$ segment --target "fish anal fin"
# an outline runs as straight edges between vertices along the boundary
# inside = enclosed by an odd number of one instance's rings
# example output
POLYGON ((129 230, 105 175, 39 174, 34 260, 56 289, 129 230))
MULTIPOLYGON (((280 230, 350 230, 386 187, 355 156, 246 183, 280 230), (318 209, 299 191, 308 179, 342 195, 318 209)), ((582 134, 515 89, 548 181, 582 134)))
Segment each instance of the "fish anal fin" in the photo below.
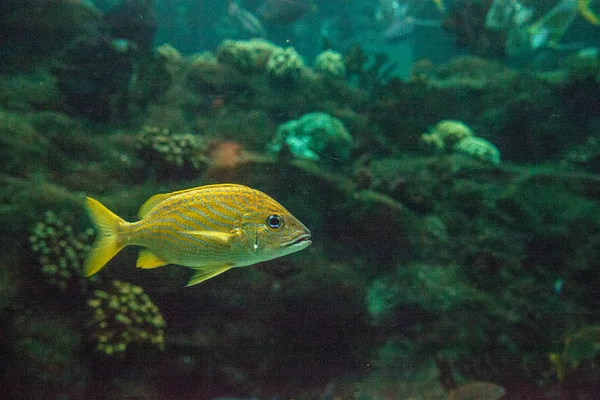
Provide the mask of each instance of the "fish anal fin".
POLYGON ((150 269, 159 267, 167 265, 168 263, 150 251, 148 250, 142 250, 139 255, 136 265, 137 268, 150 269))
POLYGON ((226 245, 231 244, 232 241, 237 235, 233 233, 222 232, 216 231, 180 231, 181 234, 184 234, 198 237, 202 239, 207 240, 219 244, 226 245))
POLYGON ((201 267, 193 268, 197 270, 192 276, 188 282, 186 287, 192 286, 212 278, 232 268, 233 264, 229 264, 225 265, 220 265, 201 267))

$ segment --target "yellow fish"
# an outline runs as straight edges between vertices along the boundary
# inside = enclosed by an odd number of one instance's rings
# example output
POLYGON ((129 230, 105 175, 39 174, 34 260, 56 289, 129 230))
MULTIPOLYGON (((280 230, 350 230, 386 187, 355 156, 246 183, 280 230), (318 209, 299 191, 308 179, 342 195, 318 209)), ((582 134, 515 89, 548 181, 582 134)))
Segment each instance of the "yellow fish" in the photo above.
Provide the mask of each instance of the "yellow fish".
POLYGON ((242 185, 228 184, 203 186, 171 193, 154 195, 143 204, 138 213, 141 221, 129 223, 117 216, 95 199, 87 197, 85 206, 98 231, 98 236, 85 263, 85 276, 94 275, 125 246, 136 245, 144 247, 137 261, 137 267, 146 269, 159 267, 169 264, 177 264, 196 270, 186 286, 190 286, 204 281, 235 267, 247 266, 302 250, 310 245, 310 231, 280 204, 266 194, 242 185))

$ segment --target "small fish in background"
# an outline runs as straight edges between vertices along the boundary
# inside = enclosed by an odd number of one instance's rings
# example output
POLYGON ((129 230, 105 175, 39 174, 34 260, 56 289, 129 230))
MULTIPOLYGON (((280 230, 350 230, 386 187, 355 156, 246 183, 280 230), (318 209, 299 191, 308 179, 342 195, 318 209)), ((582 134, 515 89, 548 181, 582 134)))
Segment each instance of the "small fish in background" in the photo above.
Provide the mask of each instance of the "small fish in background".
POLYGON ((529 43, 532 49, 536 49, 545 46, 553 47, 557 46, 560 40, 572 24, 579 11, 577 0, 562 0, 537 22, 528 27, 528 31, 530 39, 529 43))
POLYGON ((310 231, 280 204, 266 194, 242 185, 230 184, 218 184, 205 186, 153 196, 143 204, 139 211, 140 222, 128 223, 113 213, 95 199, 87 197, 85 206, 98 231, 98 237, 85 262, 85 273, 88 277, 94 275, 124 247, 134 245, 145 247, 140 253, 136 266, 145 269, 155 268, 170 264, 177 264, 196 270, 186 286, 194 285, 216 276, 232 268, 252 265, 302 250, 310 245, 310 231))
POLYGON ((408 3, 403 3, 398 5, 393 22, 384 30, 383 37, 386 42, 391 42, 407 38, 408 36, 412 35, 414 29, 413 18, 409 14, 409 7, 408 3))
POLYGON ((266 37, 266 32, 260 20, 253 14, 249 11, 241 7, 239 1, 235 0, 228 0, 228 16, 233 19, 245 34, 251 37, 266 37))
POLYGON ((264 0, 257 10, 260 17, 263 21, 275 24, 290 24, 304 17, 307 13, 316 11, 316 7, 311 0, 264 0))
MULTIPOLYGON (((382 35, 384 41, 390 43, 406 39, 412 35, 416 26, 438 28, 440 28, 442 24, 440 20, 431 20, 416 18, 415 15, 418 14, 427 3, 424 1, 420 3, 416 6, 412 6, 411 2, 403 2, 393 1, 393 18, 391 22, 384 31, 382 35)), ((440 12, 445 9, 443 3, 433 2, 437 6, 440 12)))
POLYGON ((508 54, 513 55, 526 54, 533 51, 546 48, 561 51, 575 51, 583 48, 585 44, 577 43, 562 44, 561 40, 565 34, 571 27, 578 16, 580 16, 588 22, 594 25, 600 25, 600 19, 590 7, 591 0, 561 0, 551 9, 537 21, 531 24, 522 24, 508 31, 506 45, 508 54))
POLYGON ((534 10, 532 7, 528 7, 524 5, 518 0, 494 0, 486 15, 485 23, 485 27, 491 30, 496 31, 507 30, 511 28, 521 26, 530 21, 533 16, 534 10))

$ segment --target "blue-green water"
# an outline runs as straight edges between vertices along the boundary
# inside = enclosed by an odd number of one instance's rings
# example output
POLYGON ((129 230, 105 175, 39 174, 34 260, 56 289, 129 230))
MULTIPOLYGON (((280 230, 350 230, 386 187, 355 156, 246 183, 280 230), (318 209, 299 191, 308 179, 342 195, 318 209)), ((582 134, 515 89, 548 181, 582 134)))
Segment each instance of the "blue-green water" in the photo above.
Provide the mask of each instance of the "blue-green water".
POLYGON ((442 2, 419 0, 244 0, 240 1, 144 0, 5 0, 0 7, 0 280, 0 397, 10 399, 591 399, 599 398, 600 224, 600 2, 567 0, 459 0, 442 2), (138 221, 138 209, 153 195, 219 183, 243 184, 271 196, 311 231, 310 247, 263 263, 257 255, 279 228, 282 217, 256 198, 211 198, 191 212, 187 201, 176 203, 150 234, 160 236, 157 269, 135 268, 140 248, 126 246, 95 275, 85 278, 86 259, 94 243, 114 231, 115 251, 129 239, 120 221, 99 235, 85 211, 85 195, 93 197, 128 222, 138 221), (185 287, 194 270, 170 263, 162 245, 197 251, 190 243, 208 243, 209 251, 242 251, 249 266, 230 270, 197 285, 185 287), (193 239, 172 239, 198 215, 209 216, 192 231, 193 239), (239 205, 253 211, 233 213, 239 205))

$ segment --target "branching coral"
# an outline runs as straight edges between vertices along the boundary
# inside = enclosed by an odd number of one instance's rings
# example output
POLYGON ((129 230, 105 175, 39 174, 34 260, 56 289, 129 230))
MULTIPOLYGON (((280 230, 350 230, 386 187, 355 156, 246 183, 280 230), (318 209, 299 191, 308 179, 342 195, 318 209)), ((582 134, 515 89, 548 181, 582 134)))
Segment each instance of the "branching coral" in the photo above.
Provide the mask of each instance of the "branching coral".
POLYGON ((32 251, 38 255, 38 259, 42 267, 42 271, 50 284, 58 286, 61 290, 65 290, 72 282, 77 281, 84 286, 87 282, 83 278, 82 266, 86 254, 89 249, 94 237, 94 231, 90 228, 83 232, 76 233, 70 225, 50 210, 45 215, 44 219, 36 224, 29 239, 32 251))
POLYGON ((87 325, 93 329, 93 336, 97 342, 96 349, 107 355, 123 353, 131 343, 150 343, 163 349, 165 336, 164 332, 165 322, 163 317, 158 308, 144 292, 142 288, 128 283, 115 280, 107 291, 96 290, 93 297, 87 302, 94 312, 87 325))
MULTIPOLYGON (((165 335, 163 330, 165 322, 157 307, 144 292, 142 288, 125 282, 113 281, 108 290, 95 290, 93 295, 88 301, 88 305, 94 310, 87 324, 92 330, 97 350, 109 355, 124 352, 129 344, 148 342, 163 348, 165 335)), ((85 285, 89 282, 100 283, 99 278, 94 277, 83 279, 82 264, 95 234, 91 228, 81 233, 75 233, 72 227, 52 212, 47 212, 44 220, 39 222, 34 226, 30 240, 32 251, 39 255, 39 260, 42 265, 42 271, 50 283, 64 290, 75 282, 85 285)))

